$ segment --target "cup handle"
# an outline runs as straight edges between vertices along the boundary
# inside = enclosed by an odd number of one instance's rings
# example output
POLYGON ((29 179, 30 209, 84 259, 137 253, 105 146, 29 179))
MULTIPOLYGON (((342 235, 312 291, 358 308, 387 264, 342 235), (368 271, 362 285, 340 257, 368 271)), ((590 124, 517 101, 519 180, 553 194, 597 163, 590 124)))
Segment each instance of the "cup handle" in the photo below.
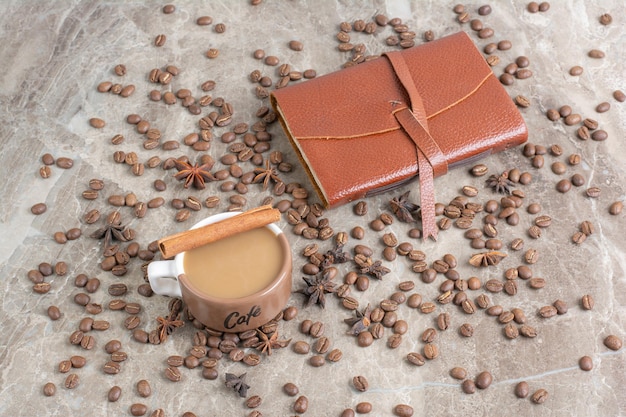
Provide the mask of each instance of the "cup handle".
POLYGON ((180 298, 182 297, 180 286, 177 278, 176 263, 172 260, 165 261, 153 261, 148 266, 148 277, 152 290, 157 294, 180 298))

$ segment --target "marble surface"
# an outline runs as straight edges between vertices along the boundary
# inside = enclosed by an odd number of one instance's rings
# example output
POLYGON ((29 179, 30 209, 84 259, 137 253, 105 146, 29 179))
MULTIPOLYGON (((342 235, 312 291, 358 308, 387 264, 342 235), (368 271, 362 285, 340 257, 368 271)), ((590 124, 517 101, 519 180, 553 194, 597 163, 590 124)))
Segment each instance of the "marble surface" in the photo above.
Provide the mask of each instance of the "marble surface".
MULTIPOLYGON (((610 351, 602 342, 608 334, 626 337, 626 221, 624 215, 609 215, 609 205, 626 197, 626 104, 613 100, 613 90, 626 90, 623 64, 626 60, 625 8, 620 0, 555 1, 547 12, 528 13, 525 1, 493 2, 493 13, 480 18, 477 3, 466 4, 468 13, 496 31, 492 39, 479 39, 467 24, 458 24, 450 1, 264 1, 255 7, 247 1, 177 1, 175 14, 162 14, 162 2, 7 0, 0 18, 1 49, 0 100, 4 123, 0 124, 0 275, 0 416, 86 415, 129 415, 132 403, 145 403, 149 414, 161 407, 169 417, 192 411, 198 416, 247 416, 252 411, 224 383, 224 373, 247 374, 251 394, 264 400, 258 409, 265 416, 294 416, 294 399, 282 393, 282 385, 292 381, 309 400, 308 416, 336 416, 364 401, 373 404, 372 415, 392 415, 395 404, 411 404, 416 416, 437 415, 626 416, 626 372, 624 350, 610 351), (520 237, 540 255, 531 268, 535 277, 545 277, 547 287, 534 291, 521 279, 517 296, 487 293, 494 304, 522 309, 538 337, 507 340, 501 324, 481 310, 467 316, 456 306, 436 302, 443 276, 426 285, 404 259, 384 263, 392 271, 380 281, 372 280, 368 291, 351 290, 361 307, 374 306, 397 290, 398 282, 411 280, 424 300, 437 304, 431 315, 401 304, 396 315, 409 323, 401 345, 393 350, 386 345, 391 330, 369 347, 359 348, 343 320, 353 315, 330 293, 325 309, 304 306, 304 297, 294 293, 288 303, 300 309, 296 319, 279 324, 280 337, 292 338, 292 345, 265 356, 256 368, 222 358, 217 380, 203 380, 200 369, 182 369, 182 381, 173 384, 163 376, 168 355, 188 355, 196 329, 189 321, 162 345, 140 344, 124 326, 127 313, 109 310, 109 284, 123 282, 130 288, 123 300, 142 304, 140 329, 154 330, 157 316, 167 314, 168 298, 156 295, 146 298, 136 292, 143 282, 142 261, 133 258, 122 278, 101 270, 102 243, 88 236, 103 223, 87 225, 82 217, 88 210, 119 211, 143 250, 154 240, 185 229, 208 215, 228 210, 230 192, 223 194, 219 207, 193 212, 186 223, 175 222, 172 198, 220 196, 219 183, 210 183, 206 190, 185 189, 172 177, 173 171, 146 167, 144 175, 134 176, 129 166, 113 162, 114 151, 136 152, 140 161, 188 155, 193 161, 199 154, 181 143, 177 150, 143 149, 143 138, 125 118, 135 112, 161 131, 161 141, 178 141, 196 130, 198 118, 177 104, 170 106, 148 100, 148 91, 187 88, 199 99, 201 83, 212 78, 217 84, 210 94, 233 104, 235 122, 255 123, 255 111, 268 101, 257 98, 248 76, 256 68, 276 82, 276 70, 251 56, 258 48, 299 70, 315 69, 319 75, 338 70, 351 54, 338 52, 336 34, 341 21, 370 20, 378 13, 403 19, 421 42, 424 31, 432 30, 437 37, 465 29, 479 47, 508 38, 513 48, 495 53, 501 62, 492 68, 497 75, 520 54, 528 57, 533 76, 505 88, 511 96, 524 95, 532 104, 521 111, 529 127, 529 142, 549 147, 555 143, 563 148, 562 156, 545 155, 545 167, 536 169, 518 147, 483 160, 493 174, 517 167, 532 174, 532 184, 518 187, 526 194, 518 226, 497 225, 507 256, 498 266, 478 270, 467 263, 474 251, 457 227, 441 232, 437 243, 408 238, 410 226, 396 221, 382 232, 371 231, 367 224, 389 208, 388 199, 412 189, 411 198, 417 198, 416 184, 367 201, 369 212, 365 217, 355 217, 350 204, 324 213, 336 233, 360 225, 367 231, 364 241, 348 240, 347 249, 360 242, 374 248, 374 258, 381 259, 383 233, 391 232, 426 253, 429 264, 448 253, 456 255, 460 277, 504 280, 504 271, 524 264, 523 253, 508 248, 513 238, 520 237), (89 332, 97 342, 91 351, 69 344, 69 336, 88 313, 72 299, 81 290, 73 285, 79 273, 100 279, 101 287, 90 298, 105 308, 94 318, 111 322, 109 330, 89 332), (312 354, 296 355, 291 347, 298 339, 314 344, 314 339, 297 330, 304 319, 323 322, 332 347, 344 351, 341 361, 314 368, 308 364, 312 354), (547 120, 546 111, 567 104, 584 117, 594 118, 609 135, 604 142, 578 140, 575 127, 547 120), (444 310, 451 314, 451 328, 438 332, 439 357, 418 368, 406 362, 407 353, 423 351, 422 334, 444 310), (43 263, 67 262, 67 275, 46 277, 52 289, 44 295, 34 293, 26 272, 43 263), (143 202, 161 195, 167 204, 138 219, 129 207, 111 207, 106 198, 133 192, 143 202), (468 396, 448 373, 457 366, 466 368, 469 379, 486 370, 494 376, 490 387, 468 396), (102 370, 109 357, 103 346, 111 339, 119 339, 128 357, 118 375, 106 375, 102 370), (81 378, 78 387, 66 390, 58 364, 74 355, 84 355, 88 364, 72 371, 81 378), (536 241, 527 236, 534 217, 524 207, 537 201, 553 222, 536 241), (44 154, 73 158, 74 166, 66 170, 53 166, 48 180, 38 176, 44 154), (175 64, 181 72, 168 87, 148 83, 149 71, 175 64), (541 406, 514 396, 515 383, 528 381, 531 394, 542 387, 550 394, 541 406), (137 86, 128 99, 95 90, 102 81, 137 86), (543 320, 537 310, 559 299, 569 306, 568 313, 543 320), (564 194, 555 191, 556 182, 577 173, 584 176, 585 184, 564 194), (592 222, 596 231, 580 246, 570 241, 583 219, 592 222), (103 179, 105 186, 96 201, 81 198, 91 178, 103 179), (53 234, 79 227, 83 236, 65 244, 54 243, 53 234), (140 398, 134 385, 142 378, 151 382, 152 396, 140 398), (356 374, 368 378, 370 389, 358 393, 350 382, 356 374), (124 390, 119 402, 107 402, 107 392, 115 384, 124 390), (588 293, 597 301, 592 311, 582 310, 579 299, 588 293), (50 305, 59 305, 63 317, 52 322, 45 313, 50 305), (586 354, 594 360, 591 372, 579 370, 578 360, 586 354), (566 162, 566 174, 556 175, 549 169, 554 161, 566 162), (41 392, 46 381, 56 384, 56 396, 48 398, 41 392), (474 325, 474 336, 466 338, 458 334, 462 323, 474 325), (48 211, 36 217, 29 210, 35 203, 45 203, 48 211), (213 17, 213 25, 200 27, 194 21, 203 14, 213 17), (590 186, 600 187, 601 197, 590 200, 584 192, 590 186), (93 129, 88 121, 95 116, 106 121, 104 129, 93 129), (591 48, 605 51, 605 59, 592 59, 586 55, 591 48), (567 157, 575 152, 583 158, 578 166, 567 165, 567 157), (300 40, 305 47, 299 53, 288 48, 289 40, 300 40), (606 27, 598 22, 601 14, 610 13, 615 21, 606 27), (152 187, 156 178, 165 181, 168 190, 159 193, 152 187), (126 64, 127 74, 120 78, 112 72, 117 64, 126 64), (567 74, 574 64, 585 68, 581 77, 567 74), (168 37, 164 46, 154 47, 154 38, 161 33, 168 37), (610 102, 609 112, 596 113, 596 104, 610 102), (216 60, 204 56, 209 47, 220 50, 216 60), (116 133, 126 137, 121 145, 110 144, 116 133), (227 25, 222 35, 213 30, 218 22, 227 25)), ((498 197, 462 167, 435 181, 438 202, 447 203, 467 184, 479 188, 478 203, 498 197)), ((281 174, 286 182, 297 182, 314 192, 278 124, 271 124, 271 150, 281 150, 294 171, 281 174)), ((295 235, 284 218, 279 224, 288 235, 294 254, 294 290, 302 288, 303 248, 312 242, 295 235)), ((385 26, 372 35, 352 32, 353 42, 366 44, 368 55, 383 52, 392 29, 385 26)), ((257 206, 272 191, 250 184, 246 208, 257 206)), ((227 150, 218 137, 234 125, 217 129, 209 153, 217 161, 227 150)), ((338 285, 353 265, 339 265, 338 285)), ((332 241, 317 241, 322 251, 332 248, 332 241)), ((487 291, 467 290, 471 300, 487 291)), ((245 173, 255 168, 250 162, 240 164, 245 173)), ((480 227, 483 213, 473 222, 480 227)))

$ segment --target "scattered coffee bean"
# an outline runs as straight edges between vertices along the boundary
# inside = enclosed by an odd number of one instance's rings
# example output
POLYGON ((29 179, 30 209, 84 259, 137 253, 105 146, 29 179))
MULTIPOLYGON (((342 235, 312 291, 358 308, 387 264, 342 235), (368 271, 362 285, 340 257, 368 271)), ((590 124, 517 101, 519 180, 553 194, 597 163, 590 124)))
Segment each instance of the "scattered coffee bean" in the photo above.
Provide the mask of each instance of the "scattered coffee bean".
POLYGON ((603 342, 605 346, 611 350, 616 351, 620 350, 622 347, 622 340, 618 337, 614 335, 610 335, 605 338, 603 342))
POLYGON ((358 391, 363 392, 367 391, 369 387, 369 384, 367 378, 363 376, 359 375, 354 377, 353 378, 352 380, 354 388, 358 391))
POLYGON ((536 404, 543 404, 547 399, 548 398, 548 394, 547 390, 543 389, 539 389, 533 393, 531 397, 532 402, 536 404))
POLYGON ((44 395, 50 397, 50 396, 54 396, 56 393, 56 386, 54 383, 50 382, 49 382, 44 385, 43 390, 44 395))
POLYGON ((522 381, 517 384, 516 385, 514 391, 515 395, 519 398, 525 398, 529 395, 530 391, 529 385, 526 381, 522 381))
POLYGON ((291 383, 287 383, 283 385, 283 391, 289 396, 293 396, 291 397, 298 395, 299 391, 298 387, 295 384, 291 383))
POLYGON ((579 359, 579 366, 581 370, 586 371, 591 371, 593 368, 593 361, 591 357, 589 356, 584 356, 579 359))
POLYGON ((480 389, 484 389, 488 388, 491 384, 493 380, 491 373, 487 371, 483 371, 477 375, 474 381, 476 387, 480 389))

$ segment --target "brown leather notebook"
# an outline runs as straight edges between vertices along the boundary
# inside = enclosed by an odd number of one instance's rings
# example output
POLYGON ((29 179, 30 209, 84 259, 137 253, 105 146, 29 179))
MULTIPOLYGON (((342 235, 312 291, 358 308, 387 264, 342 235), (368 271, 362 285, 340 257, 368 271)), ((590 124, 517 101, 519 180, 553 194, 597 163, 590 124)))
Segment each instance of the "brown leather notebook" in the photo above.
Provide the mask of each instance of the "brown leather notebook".
POLYGON ((482 157, 525 142, 527 138, 527 128, 517 108, 470 38, 463 31, 434 41, 401 51, 386 52, 379 58, 274 91, 271 96, 271 103, 286 133, 308 174, 323 203, 329 208, 385 191, 419 177, 423 236, 436 238, 437 230, 434 211, 435 198, 433 178, 442 175, 456 165, 473 162, 482 157))

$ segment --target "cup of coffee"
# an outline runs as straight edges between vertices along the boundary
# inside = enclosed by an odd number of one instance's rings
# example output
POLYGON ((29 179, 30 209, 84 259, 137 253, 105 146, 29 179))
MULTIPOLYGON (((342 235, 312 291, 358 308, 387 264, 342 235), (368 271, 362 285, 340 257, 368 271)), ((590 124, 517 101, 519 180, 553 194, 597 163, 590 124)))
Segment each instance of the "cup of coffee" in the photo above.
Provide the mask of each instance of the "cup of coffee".
MULTIPOLYGON (((173 260, 153 261, 148 265, 148 278, 153 291, 158 294, 181 298, 194 318, 210 329, 227 332, 239 332, 260 327, 275 317, 286 306, 291 292, 292 282, 292 257, 290 247, 285 235, 276 224, 268 224, 264 226, 237 233, 177 254, 173 260)), ((190 228, 197 229, 239 215, 236 211, 212 215, 190 228)))

